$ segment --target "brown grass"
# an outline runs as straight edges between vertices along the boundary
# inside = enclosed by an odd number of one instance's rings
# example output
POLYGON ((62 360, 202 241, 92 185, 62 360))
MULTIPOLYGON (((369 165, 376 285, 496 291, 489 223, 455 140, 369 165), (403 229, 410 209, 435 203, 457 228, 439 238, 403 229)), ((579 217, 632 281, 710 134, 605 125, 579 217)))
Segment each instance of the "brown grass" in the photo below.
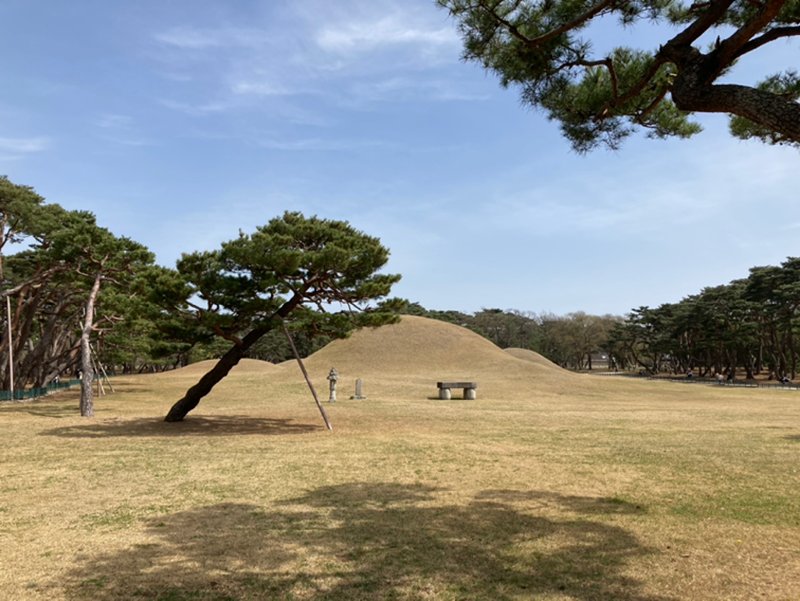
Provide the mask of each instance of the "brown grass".
POLYGON ((797 475, 800 446, 800 393, 577 376, 540 362, 516 358, 460 327, 408 317, 399 325, 358 333, 315 354, 306 362, 324 401, 327 397, 327 373, 333 365, 341 372, 338 404, 325 404, 335 430, 327 433, 296 365, 266 366, 249 362, 220 384, 182 424, 166 424, 160 418, 193 380, 188 371, 116 379, 117 394, 98 399, 94 420, 78 418, 74 391, 30 403, 3 404, 0 409, 3 443, 0 460, 0 598, 17 599, 433 599, 615 599, 642 601, 694 599, 800 599, 800 483, 797 475), (477 379, 478 401, 435 401, 437 379, 477 379), (363 377, 366 401, 349 401, 353 379, 363 377))
POLYGON ((537 352, 526 349, 512 347, 505 349, 506 352, 517 358, 533 362, 539 365, 548 367, 553 370, 561 370, 559 366, 547 359, 537 352))

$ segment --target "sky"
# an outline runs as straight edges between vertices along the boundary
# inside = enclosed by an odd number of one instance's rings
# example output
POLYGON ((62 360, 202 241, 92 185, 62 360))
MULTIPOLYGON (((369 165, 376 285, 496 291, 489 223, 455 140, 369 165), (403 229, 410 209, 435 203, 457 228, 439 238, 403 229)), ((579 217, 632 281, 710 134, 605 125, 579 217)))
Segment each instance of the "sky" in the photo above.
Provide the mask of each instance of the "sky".
MULTIPOLYGON (((521 105, 517 89, 501 89, 497 77, 460 60, 462 48, 454 22, 430 0, 217 0, 139 0, 130 3, 99 0, 3 0, 0 4, 0 173, 66 208, 93 211, 100 225, 148 246, 162 265, 173 266, 183 252, 209 250, 290 210, 348 222, 380 240, 392 251, 386 272, 403 274, 392 293, 432 309, 474 312, 486 308, 555 313, 624 314, 638 306, 658 306, 747 275, 752 266, 773 265, 800 253, 800 155, 797 150, 731 139, 723 114, 697 117, 705 131, 689 140, 654 141, 635 135, 619 150, 577 155, 546 115, 521 105)), ((798 43, 781 41, 742 61, 727 79, 747 84, 798 63, 798 43)), ((614 23, 602 23, 592 33, 598 53, 619 44, 651 49, 666 39, 658 27, 619 29, 614 23)))

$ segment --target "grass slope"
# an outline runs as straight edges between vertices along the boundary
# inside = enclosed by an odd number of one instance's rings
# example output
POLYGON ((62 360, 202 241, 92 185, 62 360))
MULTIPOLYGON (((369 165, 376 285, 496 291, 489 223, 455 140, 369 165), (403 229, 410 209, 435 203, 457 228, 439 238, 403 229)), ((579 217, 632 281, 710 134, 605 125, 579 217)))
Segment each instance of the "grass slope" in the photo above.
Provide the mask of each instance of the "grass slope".
POLYGON ((526 360, 545 367, 555 370, 562 370, 559 366, 547 359, 537 352, 526 349, 512 347, 504 350, 516 358, 526 360))

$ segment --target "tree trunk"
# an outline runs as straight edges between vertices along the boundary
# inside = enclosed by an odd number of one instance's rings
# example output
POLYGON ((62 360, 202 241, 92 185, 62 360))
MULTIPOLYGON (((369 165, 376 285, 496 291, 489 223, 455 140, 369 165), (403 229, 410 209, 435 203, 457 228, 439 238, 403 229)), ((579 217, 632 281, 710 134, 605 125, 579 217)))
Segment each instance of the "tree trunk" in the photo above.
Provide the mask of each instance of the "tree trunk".
POLYGON ((243 343, 242 346, 235 345, 223 355, 213 368, 201 378, 199 382, 190 388, 181 400, 175 403, 165 418, 165 422, 175 422, 182 421, 186 415, 198 405, 201 399, 209 393, 217 383, 227 376, 231 369, 237 365, 246 354, 252 344, 245 347, 243 343))
POLYGON ((86 304, 86 313, 80 341, 82 378, 81 387, 80 410, 83 417, 94 417, 93 400, 93 371, 91 359, 90 337, 93 330, 94 305, 99 292, 102 276, 102 272, 98 271, 86 304))
POLYGON ((743 353, 745 355, 744 366, 745 364, 746 378, 749 380, 755 380, 755 375, 753 370, 753 366, 754 362, 753 359, 753 355, 750 351, 743 353))
POLYGON ((199 404, 200 400, 210 392, 217 383, 227 376, 231 369, 237 365, 241 359, 245 357, 247 352, 259 339, 279 325, 283 319, 300 303, 302 296, 296 294, 289 300, 272 316, 278 320, 255 329, 248 333, 242 340, 240 345, 235 345, 221 357, 217 364, 186 392, 183 398, 174 404, 165 418, 165 422, 176 422, 183 421, 184 417, 199 404))
MULTIPOLYGON (((671 97, 676 107, 684 111, 695 112, 726 113, 746 118, 778 134, 783 139, 800 143, 800 104, 788 98, 751 87, 732 84, 712 84, 745 46, 751 36, 741 36, 746 25, 708 54, 703 54, 691 45, 693 41, 692 25, 674 38, 659 50, 659 55, 678 66, 678 72, 671 89, 671 97)), ((767 2, 759 3, 761 9, 756 17, 765 27, 779 13, 785 2, 767 2)), ((710 13, 717 12, 720 18, 732 2, 715 3, 709 1, 707 18, 715 19, 710 13)))
POLYGON ((81 386, 80 411, 82 417, 94 417, 93 397, 94 393, 93 388, 93 380, 94 374, 91 362, 91 351, 89 343, 89 337, 82 335, 80 344, 81 352, 81 386))

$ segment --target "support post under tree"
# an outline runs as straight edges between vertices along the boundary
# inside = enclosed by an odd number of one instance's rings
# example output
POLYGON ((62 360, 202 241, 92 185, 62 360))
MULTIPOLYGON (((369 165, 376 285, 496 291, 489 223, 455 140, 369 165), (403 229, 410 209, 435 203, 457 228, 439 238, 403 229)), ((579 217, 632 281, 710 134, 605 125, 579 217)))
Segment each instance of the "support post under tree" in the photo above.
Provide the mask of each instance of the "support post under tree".
POLYGON ((328 429, 328 430, 332 430, 332 426, 329 421, 325 411, 321 403, 305 368, 288 330, 284 324, 282 324, 283 331, 292 349, 294 355, 300 366, 302 372, 311 391, 316 403, 328 429))

